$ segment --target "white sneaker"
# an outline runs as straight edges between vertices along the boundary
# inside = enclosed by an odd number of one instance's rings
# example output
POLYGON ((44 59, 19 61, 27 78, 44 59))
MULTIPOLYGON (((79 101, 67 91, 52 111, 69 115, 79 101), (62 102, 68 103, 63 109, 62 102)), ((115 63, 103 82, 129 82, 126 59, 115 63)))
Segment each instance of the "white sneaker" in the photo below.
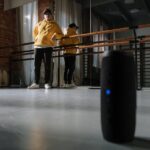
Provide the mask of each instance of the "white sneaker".
POLYGON ((74 83, 71 84, 72 87, 76 87, 76 84, 74 83))
POLYGON ((39 88, 39 84, 33 83, 32 85, 28 86, 28 89, 38 89, 39 88))
POLYGON ((61 87, 66 88, 68 87, 68 84, 65 84, 61 87))
POLYGON ((69 84, 68 83, 68 87, 73 88, 71 87, 75 87, 77 86, 73 83, 69 84))
POLYGON ((48 84, 46 84, 44 85, 45 89, 50 89, 52 87, 48 84))

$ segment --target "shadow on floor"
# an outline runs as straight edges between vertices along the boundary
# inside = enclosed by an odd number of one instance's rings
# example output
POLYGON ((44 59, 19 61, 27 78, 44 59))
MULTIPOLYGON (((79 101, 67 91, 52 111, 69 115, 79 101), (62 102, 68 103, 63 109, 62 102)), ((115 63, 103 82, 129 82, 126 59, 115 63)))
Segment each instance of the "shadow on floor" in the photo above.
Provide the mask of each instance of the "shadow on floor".
POLYGON ((127 146, 132 147, 138 147, 140 149, 141 148, 143 150, 148 149, 149 150, 150 148, 150 138, 139 137, 135 137, 135 140, 131 143, 127 144, 127 146))
POLYGON ((2 129, 0 127, 0 150, 20 150, 20 145, 18 144, 20 141, 20 136, 15 133, 11 132, 12 131, 8 131, 4 129, 2 129))

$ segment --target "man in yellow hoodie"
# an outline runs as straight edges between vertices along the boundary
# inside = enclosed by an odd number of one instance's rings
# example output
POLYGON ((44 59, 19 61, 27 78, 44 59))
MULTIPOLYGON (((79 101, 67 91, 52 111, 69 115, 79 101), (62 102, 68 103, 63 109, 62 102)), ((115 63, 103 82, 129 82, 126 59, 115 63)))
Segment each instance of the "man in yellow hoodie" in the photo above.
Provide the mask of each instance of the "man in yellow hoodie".
POLYGON ((65 49, 64 52, 65 67, 64 74, 64 83, 65 81, 64 87, 70 87, 74 86, 72 82, 73 74, 73 73, 75 69, 76 55, 75 55, 77 52, 77 47, 73 46, 69 46, 69 47, 66 45, 70 45, 79 44, 80 41, 79 40, 77 37, 71 38, 69 38, 69 36, 78 34, 76 32, 79 27, 74 23, 73 23, 71 24, 70 24, 67 30, 67 34, 63 37, 60 43, 64 48, 65 49))
POLYGON ((50 67, 52 54, 53 48, 56 44, 56 40, 54 39, 61 39, 61 38, 63 35, 62 31, 58 24, 54 21, 53 16, 53 15, 50 9, 46 8, 43 13, 44 15, 44 19, 36 24, 36 25, 33 32, 34 41, 35 53, 35 59, 34 63, 35 71, 34 69, 35 75, 35 79, 34 83, 30 86, 27 88, 32 89, 39 88, 40 73, 40 69, 42 61, 42 60, 44 61, 45 71, 45 87, 46 89, 50 88, 49 81, 50 83, 50 67))

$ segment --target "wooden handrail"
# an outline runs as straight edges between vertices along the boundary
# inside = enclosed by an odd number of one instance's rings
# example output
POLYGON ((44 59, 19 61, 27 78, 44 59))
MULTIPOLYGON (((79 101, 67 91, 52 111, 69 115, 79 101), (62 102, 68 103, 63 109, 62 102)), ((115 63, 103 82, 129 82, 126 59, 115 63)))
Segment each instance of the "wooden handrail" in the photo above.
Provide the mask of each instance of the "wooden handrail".
MULTIPOLYGON (((81 34, 70 36, 70 38, 79 37, 85 37, 99 34, 105 34, 117 32, 124 32, 129 30, 135 27, 130 27, 132 28, 128 27, 122 27, 124 28, 112 29, 102 31, 94 32, 89 33, 81 34)), ((144 25, 139 25, 134 28, 140 29, 143 28, 147 28, 150 27, 150 24, 142 24, 144 25)))
POLYGON ((119 42, 105 43, 100 43, 89 45, 83 46, 79 46, 79 49, 91 48, 96 47, 103 47, 108 46, 121 45, 128 45, 129 43, 129 41, 121 41, 123 42, 119 42))
POLYGON ((17 47, 21 47, 22 46, 34 44, 34 42, 28 42, 30 43, 25 43, 16 45, 12 45, 4 46, 0 47, 0 49, 12 48, 17 47))
MULTIPOLYGON (((144 25, 139 25, 135 27, 127 27, 112 29, 100 31, 88 33, 81 34, 69 36, 70 38, 79 37, 84 37, 91 36, 99 34, 105 34, 117 32, 124 32, 129 30, 133 28, 142 29, 142 28, 146 28, 150 27, 150 24, 142 24, 144 25)), ((34 42, 28 42, 30 43, 25 43, 16 45, 12 45, 4 46, 0 47, 0 49, 10 48, 19 47, 27 45, 34 44, 34 42)), ((130 40, 133 38, 129 37, 132 38, 130 40)))

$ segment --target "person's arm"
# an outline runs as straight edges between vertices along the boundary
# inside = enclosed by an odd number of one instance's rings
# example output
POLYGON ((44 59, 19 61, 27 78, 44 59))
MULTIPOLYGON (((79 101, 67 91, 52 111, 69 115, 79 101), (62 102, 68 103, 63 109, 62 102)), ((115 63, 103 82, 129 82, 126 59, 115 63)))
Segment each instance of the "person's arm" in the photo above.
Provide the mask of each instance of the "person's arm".
POLYGON ((58 24, 56 22, 55 24, 55 30, 54 37, 59 40, 64 36, 62 31, 58 24))
POLYGON ((38 34, 38 22, 34 28, 33 32, 33 36, 34 40, 35 40, 38 34))
MULTIPOLYGON (((80 43, 80 42, 79 38, 75 37, 74 39, 73 37, 74 44, 78 44, 80 43)), ((77 49, 77 54, 81 53, 80 52, 79 47, 78 45, 74 47, 78 48, 77 49)))

